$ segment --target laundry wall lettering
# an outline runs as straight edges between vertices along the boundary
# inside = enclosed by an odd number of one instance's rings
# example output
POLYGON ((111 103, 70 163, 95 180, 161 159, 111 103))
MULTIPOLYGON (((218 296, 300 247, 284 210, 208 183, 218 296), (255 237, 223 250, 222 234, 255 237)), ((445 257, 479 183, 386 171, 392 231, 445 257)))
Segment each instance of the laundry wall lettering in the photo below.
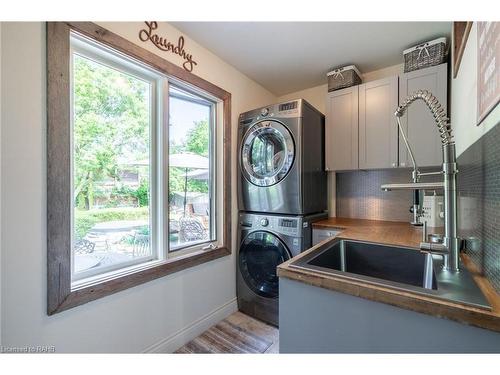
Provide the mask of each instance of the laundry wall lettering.
POLYGON ((179 36, 176 44, 170 41, 165 37, 159 36, 155 31, 158 27, 158 23, 154 21, 145 21, 146 27, 139 31, 139 39, 143 42, 150 42, 154 44, 158 49, 178 55, 184 59, 183 68, 191 73, 194 67, 197 63, 193 58, 192 54, 188 53, 184 48, 185 41, 183 36, 179 36))

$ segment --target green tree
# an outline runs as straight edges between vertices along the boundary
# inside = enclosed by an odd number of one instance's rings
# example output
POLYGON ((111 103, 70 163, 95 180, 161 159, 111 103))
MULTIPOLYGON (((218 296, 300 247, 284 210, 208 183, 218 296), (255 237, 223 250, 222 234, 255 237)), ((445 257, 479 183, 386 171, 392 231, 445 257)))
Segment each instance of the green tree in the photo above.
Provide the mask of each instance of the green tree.
MULTIPOLYGON (((209 157, 209 140, 210 134, 208 120, 203 120, 194 122, 194 127, 190 129, 187 133, 186 140, 186 151, 194 153, 205 157, 209 157)), ((188 180, 188 191, 208 193, 208 185, 207 181, 192 180, 188 180)))
POLYGON ((209 128, 207 120, 203 120, 194 122, 194 127, 190 129, 187 133, 186 140, 186 151, 190 152, 207 157, 209 156, 209 128))
MULTIPOLYGON (((150 107, 149 96, 150 87, 148 83, 75 54, 73 67, 74 77, 74 180, 75 186, 74 195, 78 207, 92 210, 94 197, 103 194, 102 188, 97 190, 98 183, 109 179, 119 182, 120 176, 120 159, 125 158, 136 161, 148 159, 150 137, 149 130, 150 107)), ((208 120, 194 122, 194 126, 187 132, 185 142, 170 145, 170 153, 192 152, 207 157, 209 153, 209 127, 208 120)), ((170 191, 184 191, 185 171, 178 168, 170 168, 170 178, 169 185, 170 191)), ((149 204, 149 180, 143 176, 139 188, 135 191, 130 191, 130 195, 138 199, 139 205, 144 206, 149 204)), ((188 191, 208 192, 208 182, 188 179, 188 191)))
POLYGON ((75 54, 74 59, 74 162, 75 185, 74 196, 87 209, 92 209, 95 183, 106 178, 119 180, 119 157, 125 155, 129 158, 138 160, 147 158, 149 146, 149 84, 143 81, 75 54))

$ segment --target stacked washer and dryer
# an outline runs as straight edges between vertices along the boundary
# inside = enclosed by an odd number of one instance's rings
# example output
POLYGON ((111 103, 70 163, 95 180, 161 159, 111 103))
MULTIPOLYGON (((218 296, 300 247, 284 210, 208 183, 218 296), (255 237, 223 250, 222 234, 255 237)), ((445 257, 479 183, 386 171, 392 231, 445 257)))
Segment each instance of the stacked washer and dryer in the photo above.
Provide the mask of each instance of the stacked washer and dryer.
POLYGON ((240 115, 238 133, 239 166, 238 187, 239 209, 239 244, 237 266, 237 292, 239 309, 249 315, 278 326, 278 295, 279 285, 275 267, 312 246, 312 222, 327 217, 327 177, 324 165, 324 115, 303 99, 298 99, 253 110, 240 115))

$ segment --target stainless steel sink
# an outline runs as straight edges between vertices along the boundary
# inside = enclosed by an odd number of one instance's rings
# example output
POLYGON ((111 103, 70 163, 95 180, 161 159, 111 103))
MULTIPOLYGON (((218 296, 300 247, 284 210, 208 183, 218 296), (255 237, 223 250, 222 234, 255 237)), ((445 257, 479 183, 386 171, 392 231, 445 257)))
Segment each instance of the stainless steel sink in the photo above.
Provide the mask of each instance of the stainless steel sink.
POLYGON ((401 283, 421 287, 425 285, 431 285, 432 290, 436 288, 435 272, 425 273, 425 254, 410 249, 360 242, 341 240, 336 242, 329 248, 317 255, 307 262, 308 265, 337 270, 368 277, 380 279, 385 281, 401 283), (424 277, 430 277, 431 283, 426 283, 424 277))
POLYGON ((461 268, 460 272, 451 272, 443 270, 440 265, 439 257, 421 253, 417 249, 350 240, 336 239, 320 246, 307 255, 292 262, 290 266, 295 268, 313 270, 320 273, 333 275, 398 289, 405 290, 466 304, 482 308, 492 309, 475 283, 471 275, 465 268, 461 268))

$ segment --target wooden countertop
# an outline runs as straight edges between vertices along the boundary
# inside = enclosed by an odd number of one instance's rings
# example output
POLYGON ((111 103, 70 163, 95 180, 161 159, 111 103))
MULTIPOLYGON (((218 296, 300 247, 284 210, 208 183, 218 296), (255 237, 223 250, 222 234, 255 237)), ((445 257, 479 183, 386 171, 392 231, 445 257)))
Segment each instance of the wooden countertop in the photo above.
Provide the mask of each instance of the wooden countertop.
MULTIPOLYGON (((422 238, 422 230, 405 222, 398 222, 371 220, 340 218, 329 218, 315 223, 312 226, 319 229, 323 228, 328 229, 337 228, 343 231, 338 237, 357 240, 375 242, 394 245, 415 247, 418 248, 422 238)), ((431 227, 428 232, 432 232, 431 227)))
POLYGON ((380 302, 439 317, 449 319, 463 323, 500 332, 500 297, 487 279, 480 274, 478 270, 466 255, 462 255, 462 262, 472 274, 474 279, 492 307, 491 311, 462 304, 407 291, 403 291, 392 288, 375 285, 359 280, 346 279, 340 276, 321 274, 313 270, 299 269, 290 267, 290 263, 316 250, 320 247, 326 247, 333 238, 339 238, 365 241, 410 247, 418 249, 422 235, 421 229, 404 222, 396 222, 341 218, 330 218, 312 224, 314 228, 335 229, 343 230, 336 236, 324 241, 290 260, 278 266, 278 276, 294 280, 375 301, 380 302))

